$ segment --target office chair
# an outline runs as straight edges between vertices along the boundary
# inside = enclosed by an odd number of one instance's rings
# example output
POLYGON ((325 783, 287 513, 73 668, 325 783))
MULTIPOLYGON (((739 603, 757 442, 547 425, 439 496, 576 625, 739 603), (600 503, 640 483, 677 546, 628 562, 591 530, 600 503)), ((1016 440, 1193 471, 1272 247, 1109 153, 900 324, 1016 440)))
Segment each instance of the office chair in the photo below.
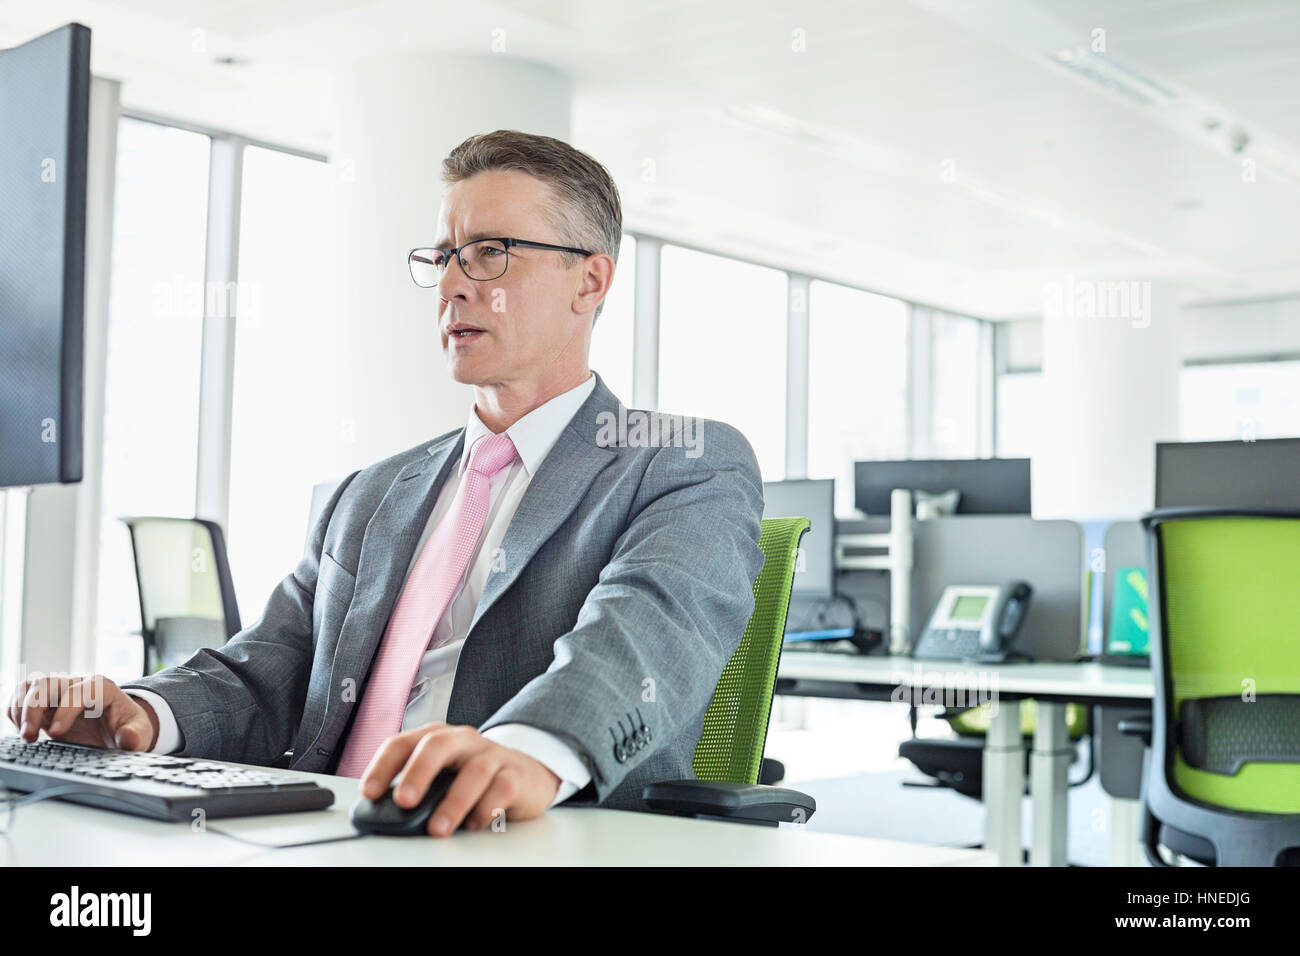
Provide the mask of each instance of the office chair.
MULTIPOLYGON (((974 707, 946 708, 940 715, 958 735, 954 738, 924 738, 916 736, 916 706, 912 704, 911 713, 913 736, 899 745, 899 753, 925 775, 934 779, 934 783, 905 782, 904 786, 925 787, 946 787, 978 801, 982 801, 983 751, 991 715, 988 704, 974 707)), ((1070 782, 1070 786, 1081 786, 1090 779, 1095 769, 1089 707, 1069 702, 1066 706, 1067 735, 1073 743, 1085 738, 1088 743, 1088 771, 1082 778, 1070 782)), ((1036 727, 1036 703, 1032 699, 1022 700, 1020 710, 1021 732, 1027 739, 1025 759, 1028 780, 1033 735, 1036 727)))
POLYGON ((1120 730, 1142 737, 1151 747, 1142 789, 1142 843, 1151 865, 1168 866, 1160 847, 1207 866, 1300 865, 1300 646, 1295 595, 1300 579, 1300 511, 1210 508, 1158 509, 1142 518, 1148 545, 1151 653, 1155 694, 1150 718, 1121 721, 1120 730))
POLYGON ((811 525, 807 517, 762 519, 760 544, 766 560, 753 586, 755 607, 741 641, 718 681, 691 764, 697 779, 659 782, 645 787, 641 797, 652 810, 686 816, 747 822, 775 826, 780 822, 805 822, 815 812, 816 802, 805 793, 759 784, 774 687, 783 642, 799 540, 811 525))
POLYGON ((129 531, 135 566, 141 617, 144 675, 185 661, 202 647, 220 647, 242 629, 223 534, 217 522, 195 518, 121 516, 129 531))

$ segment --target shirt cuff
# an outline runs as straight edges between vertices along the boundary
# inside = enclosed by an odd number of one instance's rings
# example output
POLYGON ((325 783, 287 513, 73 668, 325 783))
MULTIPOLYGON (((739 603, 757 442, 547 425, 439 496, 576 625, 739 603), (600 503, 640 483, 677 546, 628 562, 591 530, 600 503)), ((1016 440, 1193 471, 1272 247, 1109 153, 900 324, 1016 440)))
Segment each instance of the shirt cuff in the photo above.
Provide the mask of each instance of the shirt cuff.
POLYGON ((587 785, 591 779, 590 773, 574 748, 554 735, 527 724, 517 723, 503 723, 483 731, 482 736, 496 743, 519 751, 540 762, 559 777, 561 782, 555 797, 551 803, 552 807, 566 799, 587 785))
POLYGON ((180 749, 181 739, 179 727, 172 711, 165 699, 155 692, 141 688, 123 688, 124 693, 143 700, 152 706, 157 716, 159 725, 157 739, 149 752, 168 754, 180 749))

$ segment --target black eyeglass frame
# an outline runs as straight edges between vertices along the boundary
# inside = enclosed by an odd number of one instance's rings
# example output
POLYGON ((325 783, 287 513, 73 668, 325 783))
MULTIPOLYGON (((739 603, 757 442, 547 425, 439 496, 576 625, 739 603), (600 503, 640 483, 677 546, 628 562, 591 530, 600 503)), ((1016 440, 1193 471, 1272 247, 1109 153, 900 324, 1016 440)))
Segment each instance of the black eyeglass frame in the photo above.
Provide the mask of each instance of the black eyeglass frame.
MULTIPOLYGON (((580 254, 586 257, 597 254, 588 250, 571 247, 505 237, 483 237, 446 250, 435 247, 415 247, 408 252, 408 268, 416 285, 421 288, 431 288, 435 286, 422 286, 416 279, 411 264, 416 252, 430 251, 444 253, 455 257, 466 277, 474 281, 494 281, 504 275, 509 263, 509 250, 513 247, 535 248, 580 254), (485 279, 479 279, 469 274, 461 254, 466 247, 483 242, 500 242, 505 246, 506 260, 501 273, 494 277, 485 279)), ((435 263, 427 262, 429 266, 436 268, 435 263)), ((445 266, 438 275, 445 273, 445 266)))

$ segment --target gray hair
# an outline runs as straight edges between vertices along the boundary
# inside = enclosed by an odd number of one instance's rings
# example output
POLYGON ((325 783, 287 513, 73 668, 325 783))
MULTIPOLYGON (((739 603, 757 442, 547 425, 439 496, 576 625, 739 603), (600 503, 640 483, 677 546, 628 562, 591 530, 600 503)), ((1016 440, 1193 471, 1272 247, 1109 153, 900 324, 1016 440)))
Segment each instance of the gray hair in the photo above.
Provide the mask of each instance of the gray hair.
MULTIPOLYGON (((499 130, 472 136, 454 148, 442 163, 442 181, 449 186, 486 170, 516 170, 530 174, 547 184, 552 196, 543 215, 567 244, 608 255, 617 263, 622 236, 621 204, 617 188, 607 169, 592 157, 556 138, 512 130, 499 130)), ((560 253, 568 266, 580 261, 581 257, 573 253, 560 253)), ((593 323, 603 309, 603 300, 594 312, 593 323)))

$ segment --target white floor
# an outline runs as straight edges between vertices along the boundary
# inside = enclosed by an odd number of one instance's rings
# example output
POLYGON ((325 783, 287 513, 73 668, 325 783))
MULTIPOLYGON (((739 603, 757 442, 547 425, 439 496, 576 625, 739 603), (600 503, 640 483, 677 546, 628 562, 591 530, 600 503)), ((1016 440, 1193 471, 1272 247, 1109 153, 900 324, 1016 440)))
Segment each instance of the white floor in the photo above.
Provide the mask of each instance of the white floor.
MULTIPOLYGON (((812 795, 818 808, 806 825, 813 830, 905 840, 912 842, 961 846, 977 844, 982 840, 984 811, 981 803, 950 790, 903 787, 903 780, 930 781, 897 753, 899 744, 910 736, 906 707, 896 703, 777 697, 764 753, 786 765, 785 785, 812 795)), ((1069 863, 1088 866, 1106 866, 1109 848, 1107 798, 1095 773, 1089 782, 1070 789, 1068 853, 1069 863)), ((917 726, 922 737, 950 735, 947 723, 925 716, 917 726)), ((1083 752, 1069 774, 1076 781, 1087 772, 1087 754, 1083 752)), ((1032 817, 1028 797, 1023 812, 1025 847, 1029 844, 1032 817)))

